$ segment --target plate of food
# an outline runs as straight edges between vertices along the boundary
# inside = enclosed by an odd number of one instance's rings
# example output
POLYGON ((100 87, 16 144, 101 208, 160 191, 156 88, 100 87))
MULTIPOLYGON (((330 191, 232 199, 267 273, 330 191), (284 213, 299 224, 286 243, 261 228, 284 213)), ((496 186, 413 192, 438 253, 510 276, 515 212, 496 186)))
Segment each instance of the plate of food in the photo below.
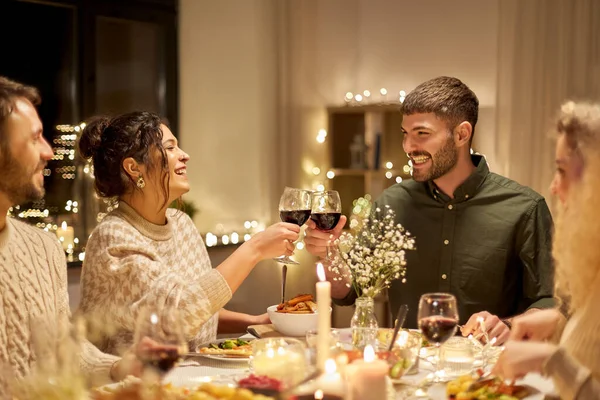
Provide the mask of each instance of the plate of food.
POLYGON ((227 385, 217 384, 213 382, 207 382, 187 387, 171 384, 173 383, 159 384, 143 385, 141 380, 136 378, 127 378, 125 381, 92 389, 90 399, 95 400, 178 400, 201 399, 230 399, 235 398, 253 400, 265 400, 274 398, 254 393, 250 390, 245 388, 240 388, 235 385, 227 385))
MULTIPOLYGON (((502 400, 520 400, 525 399, 530 400, 539 399, 543 399, 544 395, 537 389, 529 385, 519 384, 506 384, 502 379, 492 376, 481 379, 481 371, 461 376, 449 382, 445 386, 445 398, 460 400, 475 400, 484 398, 491 400, 495 399, 502 400)), ((433 396, 437 395, 431 392, 432 388, 429 393, 433 396)))
POLYGON ((197 347, 196 352, 199 356, 226 361, 239 362, 247 362, 252 355, 252 341, 236 338, 229 338, 227 339, 219 339, 212 342, 201 345, 197 347))

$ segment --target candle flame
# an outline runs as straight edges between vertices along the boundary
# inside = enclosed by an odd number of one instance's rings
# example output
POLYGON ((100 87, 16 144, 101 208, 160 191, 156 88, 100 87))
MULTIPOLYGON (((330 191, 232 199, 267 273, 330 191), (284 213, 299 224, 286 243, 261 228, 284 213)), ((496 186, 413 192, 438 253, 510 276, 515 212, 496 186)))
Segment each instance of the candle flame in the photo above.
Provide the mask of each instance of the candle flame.
POLYGON ((320 389, 319 389, 315 391, 314 395, 314 399, 321 400, 324 398, 324 394, 322 390, 320 389))
POLYGON ((335 373, 337 368, 336 365, 335 361, 332 359, 327 359, 325 363, 325 372, 330 375, 335 373))
POLYGON ((372 346, 371 345, 367 345, 364 350, 364 353, 363 358, 365 362, 373 362, 375 359, 375 352, 372 346))
POLYGON ((317 273, 318 279, 322 282, 326 280, 325 271, 322 263, 318 262, 320 263, 317 263, 317 273))
POLYGON ((67 228, 67 224, 66 221, 63 221, 61 225, 61 229, 64 230, 68 229, 67 228))

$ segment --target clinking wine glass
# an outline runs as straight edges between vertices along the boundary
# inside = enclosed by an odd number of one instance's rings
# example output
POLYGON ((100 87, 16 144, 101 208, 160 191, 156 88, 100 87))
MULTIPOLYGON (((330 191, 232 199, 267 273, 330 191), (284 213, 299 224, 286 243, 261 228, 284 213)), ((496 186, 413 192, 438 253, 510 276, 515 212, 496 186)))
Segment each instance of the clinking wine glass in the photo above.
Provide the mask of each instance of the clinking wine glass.
POLYGON ((151 377, 155 379, 160 380, 173 368, 177 365, 182 356, 188 352, 188 346, 183 333, 183 324, 181 313, 176 308, 166 307, 159 310, 151 308, 143 310, 138 317, 135 336, 135 346, 138 357, 144 365, 144 377, 151 377))
MULTIPOLYGON (((312 212, 310 217, 315 223, 318 229, 325 232, 331 231, 339 222, 341 215, 341 200, 338 192, 334 190, 313 193, 312 204, 312 212)), ((330 260, 330 246, 328 245, 325 259, 330 260)))
MULTIPOLYGON (((311 191, 302 189, 286 187, 280 199, 279 208, 280 217, 282 222, 292 223, 301 226, 308 220, 311 214, 311 191)), ((273 259, 284 264, 299 264, 298 262, 284 255, 273 259)))
POLYGON ((418 315, 418 324, 422 333, 427 340, 435 345, 437 352, 437 358, 434 375, 431 381, 432 383, 441 382, 444 380, 441 373, 440 362, 440 351, 441 345, 452 337, 456 332, 459 318, 456 299, 452 294, 444 293, 429 293, 421 296, 419 304, 418 315))

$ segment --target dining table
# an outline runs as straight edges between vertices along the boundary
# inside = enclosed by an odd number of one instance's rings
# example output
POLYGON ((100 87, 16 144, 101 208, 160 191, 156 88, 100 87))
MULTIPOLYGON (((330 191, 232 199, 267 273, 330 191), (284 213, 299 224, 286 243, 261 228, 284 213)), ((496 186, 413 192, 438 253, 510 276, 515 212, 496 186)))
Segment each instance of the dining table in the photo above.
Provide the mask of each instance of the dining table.
MULTIPOLYGON (((164 382, 179 386, 193 387, 203 383, 209 383, 228 385, 234 384, 238 380, 251 374, 249 362, 232 359, 225 360, 214 357, 199 356, 188 358, 172 370, 164 377, 164 382)), ((413 398, 440 400, 447 399, 445 382, 428 386, 426 391, 420 391, 415 394, 415 390, 434 370, 434 366, 426 359, 420 357, 417 373, 403 376, 399 381, 388 380, 388 398, 383 400, 391 400, 413 398)), ((532 388, 534 393, 524 399, 528 400, 557 399, 554 390, 554 385, 550 379, 532 373, 520 380, 516 381, 516 385, 526 385, 532 388)), ((246 340, 256 339, 254 335, 246 334, 239 338, 246 340)))

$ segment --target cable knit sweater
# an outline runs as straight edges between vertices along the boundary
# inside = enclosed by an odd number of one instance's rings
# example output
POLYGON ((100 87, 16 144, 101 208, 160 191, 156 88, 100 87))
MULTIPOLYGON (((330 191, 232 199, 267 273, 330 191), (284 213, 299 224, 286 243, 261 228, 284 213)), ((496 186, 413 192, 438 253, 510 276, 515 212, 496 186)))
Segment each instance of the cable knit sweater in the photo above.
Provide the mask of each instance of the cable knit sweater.
MULTIPOLYGON (((544 373, 552 378, 561 399, 568 400, 574 399, 583 400, 600 399, 600 321, 596 308, 600 303, 600 291, 596 290, 590 297, 585 306, 575 311, 565 326, 561 336, 559 348, 544 365, 544 373)), ((595 281, 594 287, 600 287, 600 276, 595 281)))
MULTIPOLYGON (((9 367, 14 377, 21 379, 32 373, 37 360, 34 350, 35 328, 42 321, 56 325, 43 327, 45 332, 57 332, 60 323, 68 324, 70 316, 67 287, 67 274, 64 253, 56 237, 35 227, 11 218, 7 218, 6 226, 0 233, 0 367, 9 367)), ((118 358, 102 353, 88 342, 84 342, 81 349, 80 369, 91 379, 93 384, 102 384, 110 382, 110 370, 113 364, 118 358)), ((0 375, 5 376, 4 370, 0 375)))
POLYGON ((209 257, 203 241, 191 219, 186 214, 173 209, 167 210, 167 224, 155 225, 146 220, 124 202, 120 202, 119 207, 107 215, 95 229, 89 239, 82 271, 81 288, 82 292, 81 311, 88 319, 93 319, 104 328, 112 327, 91 340, 102 350, 116 355, 133 342, 136 322, 139 312, 146 308, 159 310, 165 306, 174 306, 179 297, 177 306, 184 322, 184 333, 191 349, 202 343, 215 339, 218 325, 218 311, 231 299, 232 293, 224 278, 216 269, 212 269, 209 257))

